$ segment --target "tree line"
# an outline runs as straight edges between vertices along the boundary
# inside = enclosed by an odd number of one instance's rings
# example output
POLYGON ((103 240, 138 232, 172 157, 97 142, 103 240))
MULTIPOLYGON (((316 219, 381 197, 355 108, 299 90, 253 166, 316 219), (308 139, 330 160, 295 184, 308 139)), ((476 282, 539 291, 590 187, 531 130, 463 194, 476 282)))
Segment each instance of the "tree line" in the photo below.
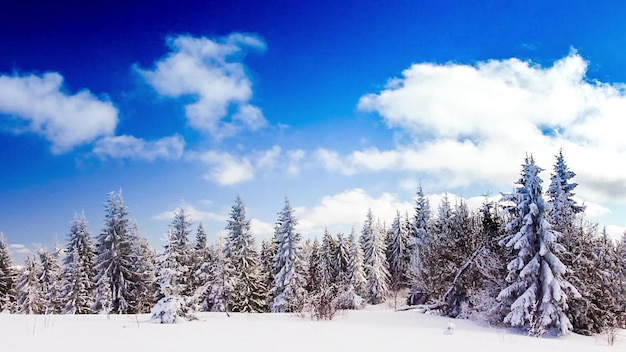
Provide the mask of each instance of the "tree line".
POLYGON ((0 309, 23 314, 127 314, 151 312, 163 321, 192 316, 195 311, 240 312, 302 312, 321 319, 330 319, 339 309, 361 309, 367 304, 389 303, 453 317, 487 321, 492 324, 518 327, 536 337, 549 332, 563 334, 572 331, 588 335, 626 326, 626 236, 615 242, 597 225, 584 218, 585 207, 574 201, 575 175, 566 165, 563 154, 559 152, 545 193, 539 175, 542 170, 530 155, 526 157, 514 193, 504 194, 498 202, 485 201, 480 209, 472 210, 462 199, 452 204, 446 195, 433 210, 420 185, 412 214, 398 212, 389 227, 383 224, 369 211, 359 232, 354 226, 350 234, 325 232, 318 238, 304 240, 296 230, 298 222, 288 198, 278 215, 273 236, 255 244, 243 199, 238 195, 230 211, 225 234, 211 244, 201 223, 195 228, 190 217, 181 209, 176 210, 162 249, 155 251, 131 221, 121 191, 110 193, 105 205, 104 227, 94 238, 88 230, 85 214, 76 215, 70 226, 65 247, 56 246, 52 251, 41 249, 18 269, 12 264, 5 238, 0 235, 0 309))

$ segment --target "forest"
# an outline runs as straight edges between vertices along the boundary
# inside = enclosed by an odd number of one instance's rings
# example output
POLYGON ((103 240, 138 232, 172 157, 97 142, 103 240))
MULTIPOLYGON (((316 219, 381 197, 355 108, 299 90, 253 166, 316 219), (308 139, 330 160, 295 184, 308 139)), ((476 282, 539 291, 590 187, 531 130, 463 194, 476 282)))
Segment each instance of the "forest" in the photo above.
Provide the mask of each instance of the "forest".
POLYGON ((452 204, 445 196, 439 204, 431 205, 420 186, 416 192, 413 213, 398 213, 389 227, 379 221, 370 209, 360 229, 354 228, 349 234, 324 232, 319 238, 305 239, 297 230, 298 221, 288 198, 278 215, 273 236, 259 242, 253 237, 243 198, 237 196, 230 210, 225 235, 211 244, 201 223, 197 224, 181 208, 176 211, 162 248, 154 249, 131 221, 121 191, 110 193, 104 207, 104 223, 100 232, 94 235, 88 232, 85 214, 77 214, 72 222, 63 248, 41 249, 18 266, 13 263, 5 238, 0 233, 0 311, 23 314, 124 314, 151 313, 153 318, 165 323, 176 322, 178 318, 193 319, 194 312, 299 313, 318 319, 332 319, 337 311, 387 303, 398 309, 412 309, 455 318, 482 321, 497 326, 515 327, 532 336, 561 335, 569 332, 590 335, 626 327, 626 236, 614 242, 601 227, 585 219, 585 207, 574 201, 575 175, 568 167, 560 151, 550 173, 549 186, 544 190, 541 169, 530 155, 525 157, 514 192, 505 194, 496 203, 487 199, 479 209, 471 209, 461 200, 452 204))

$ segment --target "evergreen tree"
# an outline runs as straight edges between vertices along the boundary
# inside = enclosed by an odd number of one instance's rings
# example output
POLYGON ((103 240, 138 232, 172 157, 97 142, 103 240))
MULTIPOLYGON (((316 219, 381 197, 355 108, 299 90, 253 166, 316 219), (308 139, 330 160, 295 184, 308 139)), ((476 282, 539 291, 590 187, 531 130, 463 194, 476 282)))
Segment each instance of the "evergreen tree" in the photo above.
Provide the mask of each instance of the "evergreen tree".
POLYGON ((228 233, 224 250, 224 253, 229 266, 232 266, 234 277, 230 278, 226 278, 226 280, 232 280, 234 286, 228 309, 238 312, 263 312, 267 303, 267 290, 263 285, 263 280, 261 269, 259 254, 255 248, 254 240, 250 228, 250 222, 246 217, 246 209, 243 200, 238 195, 231 209, 227 227, 228 233))
POLYGON ((551 176, 551 183, 546 193, 550 207, 549 215, 551 224, 556 231, 565 234, 570 230, 574 223, 575 217, 578 214, 584 212, 585 206, 578 205, 572 197, 575 195, 573 191, 578 185, 569 181, 577 175, 567 167, 561 149, 556 158, 556 162, 554 166, 554 172, 551 176))
POLYGON ((202 223, 200 223, 197 228, 194 245, 191 270, 192 274, 191 280, 190 282, 191 288, 190 292, 193 292, 193 302, 196 308, 202 310, 207 310, 205 305, 206 299, 199 296, 199 292, 206 292, 201 287, 203 286, 207 278, 208 271, 211 261, 210 249, 208 245, 206 232, 202 223))
POLYGON ((422 253, 425 249, 424 244, 429 241, 429 231, 431 214, 428 200, 424 195, 422 187, 420 185, 417 191, 417 196, 415 204, 415 213, 412 225, 412 231, 410 232, 409 247, 410 257, 407 272, 410 290, 408 300, 408 304, 413 305, 425 303, 428 298, 425 287, 424 274, 424 269, 422 257, 422 253))
POLYGON ((213 246, 212 255, 213 260, 209 269, 210 276, 206 283, 207 287, 207 309, 211 311, 223 312, 227 311, 229 303, 232 299, 234 293, 235 285, 234 281, 236 277, 232 263, 225 257, 225 240, 221 235, 213 246))
POLYGON ((134 274, 132 257, 133 253, 132 238, 129 227, 128 210, 124 203, 121 190, 119 193, 111 192, 108 200, 105 204, 105 222, 102 231, 98 236, 96 245, 97 261, 97 288, 95 306, 95 312, 124 314, 129 312, 129 300, 131 300, 129 289, 134 274))
POLYGON ((57 314, 61 313, 62 308, 60 279, 61 269, 59 262, 59 257, 61 250, 55 244, 55 250, 51 253, 44 249, 39 249, 38 252, 40 264, 40 269, 38 278, 42 295, 44 307, 43 313, 48 314, 57 314))
MULTIPOLYGON (((271 288, 273 284, 275 275, 274 270, 274 262, 277 248, 275 239, 266 238, 262 241, 260 255, 261 271, 263 278, 264 287, 271 288)), ((268 304, 273 299, 270 292, 268 299, 268 304)))
POLYGON ((24 266, 18 277, 17 290, 17 312, 21 314, 41 314, 45 313, 45 299, 42 294, 42 289, 40 284, 39 277, 41 270, 40 265, 32 255, 30 255, 25 258, 24 266))
POLYGON ((62 313, 67 314, 91 314, 94 303, 95 275, 95 254, 92 240, 87 228, 87 222, 84 213, 75 215, 70 228, 63 263, 61 275, 62 284, 61 293, 61 299, 63 303, 62 313))
POLYGON ((349 251, 351 259, 348 266, 348 272, 349 280, 353 287, 354 287, 355 293, 361 297, 364 297, 367 291, 366 289, 367 285, 367 280, 364 267, 364 257, 363 250, 359 242, 358 235, 353 225, 349 239, 349 251))
POLYGON ((16 297, 16 286, 17 276, 12 264, 12 261, 6 239, 0 231, 0 312, 7 310, 12 312, 16 297))
POLYGON ((130 235, 132 248, 131 249, 131 269, 132 275, 129 290, 129 313, 144 313, 149 312, 154 302, 154 288, 155 278, 154 251, 146 238, 141 235, 136 224, 130 227, 130 235))
POLYGON ((512 216, 506 228, 508 235, 500 243, 517 250, 517 256, 508 264, 509 274, 506 280, 511 284, 501 291, 498 297, 511 301, 510 311, 503 321, 512 326, 522 327, 528 330, 530 335, 541 336, 547 329, 554 328, 563 334, 571 330, 572 326, 566 314, 568 296, 579 296, 578 290, 563 278, 566 268, 556 255, 565 249, 557 242, 559 234, 552 230, 547 220, 546 205, 542 196, 541 180, 538 175, 542 170, 535 163, 532 156, 526 158, 515 193, 503 195, 502 202, 512 204, 506 206, 506 211, 512 216))
POLYGON ((389 276, 388 265, 386 260, 385 235, 385 231, 380 223, 374 224, 371 208, 367 214, 361 236, 361 241, 364 254, 364 265, 367 281, 367 301, 371 304, 378 304, 384 302, 389 295, 389 276))
POLYGON ((389 264, 390 280, 390 289, 395 293, 407 286, 407 272, 409 256, 408 252, 409 230, 407 220, 403 219, 399 211, 397 211, 388 237, 387 252, 387 259, 389 264))
POLYGON ((170 239, 167 245, 172 248, 167 249, 171 252, 171 256, 177 261, 177 270, 179 270, 175 284, 179 288, 181 296, 188 297, 193 296, 194 289, 192 284, 193 276, 193 250, 189 239, 192 229, 192 223, 189 217, 184 211, 185 210, 181 208, 174 212, 174 218, 170 226, 170 239))
POLYGON ((284 207, 279 214, 275 229, 277 244, 277 250, 274 263, 274 272, 276 273, 273 286, 271 291, 274 298, 270 305, 271 312, 296 312, 300 311, 304 303, 304 293, 305 279, 303 275, 303 264, 300 255, 301 246, 300 245, 301 235, 295 232, 295 228, 297 221, 293 214, 294 211, 286 197, 284 207))

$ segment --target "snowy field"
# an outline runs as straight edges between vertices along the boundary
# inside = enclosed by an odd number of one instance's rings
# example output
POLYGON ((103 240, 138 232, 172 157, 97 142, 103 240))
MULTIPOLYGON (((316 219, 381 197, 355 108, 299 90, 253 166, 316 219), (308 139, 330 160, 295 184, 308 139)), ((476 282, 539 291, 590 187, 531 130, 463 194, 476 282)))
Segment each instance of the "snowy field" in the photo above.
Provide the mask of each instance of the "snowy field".
POLYGON ((0 314, 0 351, 148 351, 153 352, 201 350, 214 351, 483 351, 511 352, 544 351, 623 351, 626 347, 626 336, 622 330, 614 346, 608 346, 605 336, 587 337, 574 334, 559 338, 532 338, 501 329, 482 327, 473 322, 465 320, 456 320, 409 311, 371 310, 341 312, 333 321, 315 321, 292 314, 232 314, 229 318, 223 313, 201 313, 197 321, 168 325, 148 323, 148 315, 105 316, 99 315, 80 316, 76 315, 44 316, 0 314), (449 322, 453 322, 455 329, 451 334, 446 331, 449 322))

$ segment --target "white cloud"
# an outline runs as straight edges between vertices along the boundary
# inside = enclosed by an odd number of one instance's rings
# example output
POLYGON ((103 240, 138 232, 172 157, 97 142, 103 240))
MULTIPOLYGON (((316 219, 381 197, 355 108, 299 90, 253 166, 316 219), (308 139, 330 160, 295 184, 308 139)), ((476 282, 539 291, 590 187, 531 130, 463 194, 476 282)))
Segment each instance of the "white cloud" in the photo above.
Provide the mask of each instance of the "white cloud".
POLYGON ((117 110, 110 101, 98 99, 90 91, 82 90, 72 96, 63 90, 63 78, 59 73, 51 72, 42 75, 10 76, 4 75, 0 76, 0 114, 8 115, 10 119, 4 124, 17 133, 28 131, 41 135, 52 143, 52 153, 63 153, 77 146, 88 143, 99 137, 113 134, 118 121, 118 114, 117 110))
POLYGON ((607 233, 612 239, 616 241, 620 240, 623 236, 626 230, 626 227, 617 225, 607 225, 606 228, 607 233))
POLYGON ((304 151, 299 149, 282 151, 284 150, 276 145, 268 149, 257 151, 242 155, 227 152, 223 152, 212 150, 199 153, 190 153, 189 157, 193 159, 198 159, 208 166, 209 170, 205 177, 209 181, 214 182, 220 185, 233 185, 253 180, 258 173, 262 173, 283 172, 287 175, 291 176, 296 175, 300 172, 301 162, 305 155, 304 151))
POLYGON ((190 217, 191 221, 197 222, 201 222, 209 220, 211 221, 224 222, 227 220, 227 216, 208 211, 204 211, 196 208, 192 205, 182 201, 180 206, 173 210, 165 211, 161 213, 154 216, 153 219, 158 220, 172 220, 176 211, 182 208, 186 214, 190 217))
POLYGON ((331 232, 340 232, 349 233, 353 225, 359 232, 369 208, 371 209, 375 217, 390 225, 396 215, 396 210, 412 212, 412 202, 402 201, 398 199, 397 195, 386 192, 375 198, 362 189, 355 188, 333 195, 324 196, 312 209, 300 208, 294 213, 299 222, 296 230, 310 237, 322 235, 326 226, 331 232))
POLYGON ((260 109, 250 104, 252 96, 252 86, 241 60, 248 49, 264 50, 265 45, 258 37, 237 33, 226 37, 214 39, 184 35, 169 38, 168 42, 171 52, 165 57, 156 62, 154 70, 137 69, 139 73, 162 95, 174 98, 190 96, 196 100, 185 107, 187 119, 190 126, 198 130, 210 133, 217 138, 227 137, 235 134, 244 128, 254 130, 264 126, 266 122, 260 109))
POLYGON ((232 185, 243 182, 249 181, 254 179, 254 170, 252 165, 247 158, 241 158, 226 152, 219 152, 210 150, 198 155, 199 159, 210 167, 209 172, 204 176, 208 180, 223 186, 226 185, 232 185))
POLYGON ((179 135, 165 137, 155 141, 147 141, 143 139, 127 135, 122 136, 111 136, 105 137, 97 141, 93 149, 93 153, 97 156, 101 158, 143 159, 144 160, 153 161, 158 158, 174 160, 182 158, 185 145, 184 139, 179 135))
MULTIPOLYGON (((259 241, 265 238, 272 238, 274 231, 274 225, 255 218, 250 220, 251 232, 259 241)), ((256 244, 260 245, 260 241, 256 244)))
POLYGON ((318 160, 327 170, 349 175, 360 172, 393 171, 417 172, 439 182, 438 187, 449 189, 477 185, 507 191, 518 177, 525 153, 532 153, 539 165, 545 168, 544 179, 548 176, 558 151, 562 146, 568 164, 577 174, 576 180, 580 185, 576 191, 582 198, 595 202, 626 199, 626 164, 614 162, 626 159, 626 142, 617 126, 621 126, 626 105, 626 93, 621 84, 613 85, 590 80, 586 77, 587 63, 575 52, 548 67, 543 67, 516 59, 493 60, 472 65, 423 63, 413 65, 402 73, 402 77, 391 80, 385 89, 377 93, 363 96, 358 104, 359 110, 378 113, 389 126, 402 132, 410 138, 410 143, 400 144, 389 150, 370 148, 358 150, 342 155, 327 149, 318 149, 316 153, 318 160))
POLYGON ((287 168, 287 174, 292 176, 296 176, 300 174, 301 168, 301 163, 306 155, 305 151, 301 149, 294 149, 296 150, 291 150, 287 152, 288 163, 287 168))
POLYGON ((26 245, 20 244, 9 244, 8 247, 11 252, 24 255, 31 254, 32 254, 32 252, 26 245))

